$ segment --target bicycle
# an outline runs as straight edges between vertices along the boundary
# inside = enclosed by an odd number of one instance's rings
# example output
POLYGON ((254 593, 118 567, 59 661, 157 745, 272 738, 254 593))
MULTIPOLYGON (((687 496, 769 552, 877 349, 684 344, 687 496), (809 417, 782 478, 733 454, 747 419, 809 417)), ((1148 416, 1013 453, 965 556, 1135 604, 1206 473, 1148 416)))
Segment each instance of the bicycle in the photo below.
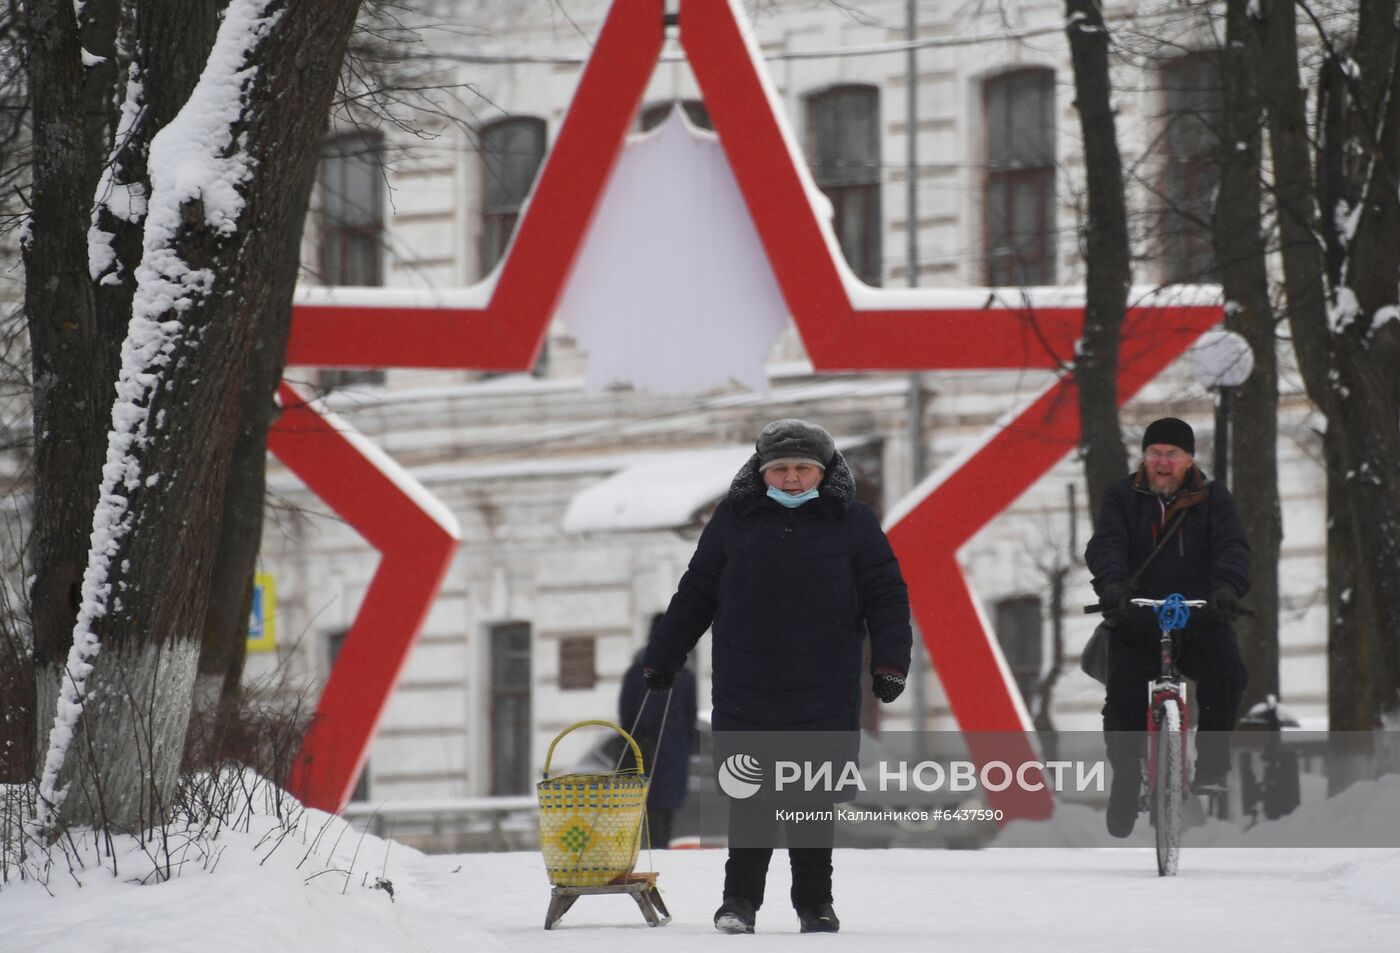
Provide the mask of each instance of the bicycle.
MULTIPOLYGON (((1184 679, 1175 664, 1171 633, 1185 628, 1192 610, 1205 607, 1206 600, 1187 600, 1178 593, 1161 600, 1133 598, 1130 605, 1152 609, 1157 617, 1160 634, 1160 674, 1149 683, 1149 702, 1147 714, 1148 742, 1144 774, 1149 815, 1155 834, 1158 876, 1175 876, 1178 867, 1183 808, 1190 784, 1186 764, 1187 714, 1184 679)), ((1086 612, 1102 611, 1102 606, 1086 606, 1086 612)))

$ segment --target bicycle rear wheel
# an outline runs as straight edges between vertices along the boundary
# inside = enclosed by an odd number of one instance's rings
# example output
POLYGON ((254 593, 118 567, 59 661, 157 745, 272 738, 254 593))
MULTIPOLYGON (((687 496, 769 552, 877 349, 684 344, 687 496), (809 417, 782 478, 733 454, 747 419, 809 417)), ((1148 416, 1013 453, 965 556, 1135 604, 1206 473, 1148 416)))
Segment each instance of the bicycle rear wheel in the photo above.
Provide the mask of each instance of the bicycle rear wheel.
POLYGON ((1156 734, 1156 760, 1153 774, 1152 811, 1154 816, 1157 860, 1159 876, 1175 876, 1178 866, 1184 797, 1183 782, 1184 742, 1180 709, 1175 699, 1167 699, 1161 704, 1159 725, 1156 734))

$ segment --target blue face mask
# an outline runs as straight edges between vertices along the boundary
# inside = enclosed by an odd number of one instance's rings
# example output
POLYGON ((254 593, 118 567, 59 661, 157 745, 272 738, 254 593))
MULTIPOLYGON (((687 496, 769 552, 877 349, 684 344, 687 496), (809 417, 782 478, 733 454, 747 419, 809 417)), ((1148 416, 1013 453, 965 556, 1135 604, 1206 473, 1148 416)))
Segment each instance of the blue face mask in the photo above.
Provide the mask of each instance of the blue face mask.
POLYGON ((795 508, 818 497, 818 491, 815 487, 799 495, 791 495, 775 487, 767 486, 767 496, 787 508, 795 508))

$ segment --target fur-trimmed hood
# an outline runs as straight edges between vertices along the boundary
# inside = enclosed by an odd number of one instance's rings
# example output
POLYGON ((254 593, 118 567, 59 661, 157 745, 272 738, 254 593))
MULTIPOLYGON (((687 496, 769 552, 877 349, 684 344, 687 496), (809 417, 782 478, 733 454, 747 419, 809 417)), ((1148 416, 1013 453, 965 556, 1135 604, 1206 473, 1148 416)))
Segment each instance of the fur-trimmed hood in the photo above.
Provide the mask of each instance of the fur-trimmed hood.
MULTIPOLYGON (((823 479, 819 486, 818 502, 828 514, 838 518, 843 515, 850 501, 855 500, 856 490, 855 479, 841 453, 837 451, 825 471, 823 479)), ((754 453, 735 475, 727 495, 728 500, 740 514, 746 514, 766 499, 766 485, 759 471, 759 453, 754 453)))

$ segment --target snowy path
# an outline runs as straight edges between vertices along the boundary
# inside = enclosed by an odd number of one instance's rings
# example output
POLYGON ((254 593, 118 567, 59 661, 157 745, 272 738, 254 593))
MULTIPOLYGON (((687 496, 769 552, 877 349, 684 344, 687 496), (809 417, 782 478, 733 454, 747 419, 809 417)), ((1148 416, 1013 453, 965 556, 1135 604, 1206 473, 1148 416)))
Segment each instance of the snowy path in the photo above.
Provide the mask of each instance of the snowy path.
MULTIPOLYGON (((976 852, 841 851, 836 859, 836 908, 843 921, 839 941, 800 936, 787 899, 788 875, 779 855, 770 874, 769 901, 759 915, 756 937, 738 941, 747 950, 789 950, 815 942, 862 950, 927 949, 932 947, 963 953, 1024 953, 1026 949, 1100 951, 1158 948, 1145 929, 1155 909, 1173 916, 1174 948, 1188 950, 1367 951, 1391 948, 1400 932, 1400 905, 1393 888, 1373 893, 1356 889, 1355 880, 1371 878, 1363 869, 1384 858, 1391 873, 1400 872, 1397 852, 1239 849, 1187 852, 1179 878, 1159 879, 1152 852, 1138 848, 1120 850, 1050 849, 999 849, 976 852)), ((582 897, 551 934, 541 930, 548 892, 540 861, 530 854, 425 859, 442 871, 424 895, 511 950, 604 951, 660 939, 650 933, 664 931, 667 953, 706 950, 735 941, 717 934, 709 922, 719 899, 724 855, 722 851, 655 853, 673 923, 651 932, 628 897, 582 897)))
POLYGON ((838 937, 801 937, 788 903, 785 857, 776 856, 756 937, 734 938, 715 933, 710 920, 719 900, 724 851, 655 852, 652 856, 674 922, 648 929, 629 897, 582 897, 552 933, 541 929, 550 891, 538 853, 427 856, 368 836, 337 838, 329 862, 307 863, 304 841, 270 851, 247 833, 230 836, 213 875, 195 867, 168 884, 133 886, 134 856, 125 857, 121 879, 91 868, 78 881, 64 873, 51 883, 52 895, 33 882, 0 887, 0 953, 281 953, 467 953, 540 951, 614 953, 620 949, 659 949, 671 953, 741 947, 748 951, 808 951, 812 944, 855 951, 944 950, 959 953, 1024 953, 1035 950, 1099 953, 1172 948, 1194 953, 1373 951, 1393 949, 1400 932, 1400 849, 1276 848, 1185 848, 1178 878, 1158 879, 1150 848, 996 848, 973 852, 894 850, 836 852, 836 904, 843 928, 838 937), (382 873, 393 882, 394 898, 366 886, 382 873))

